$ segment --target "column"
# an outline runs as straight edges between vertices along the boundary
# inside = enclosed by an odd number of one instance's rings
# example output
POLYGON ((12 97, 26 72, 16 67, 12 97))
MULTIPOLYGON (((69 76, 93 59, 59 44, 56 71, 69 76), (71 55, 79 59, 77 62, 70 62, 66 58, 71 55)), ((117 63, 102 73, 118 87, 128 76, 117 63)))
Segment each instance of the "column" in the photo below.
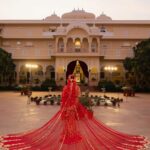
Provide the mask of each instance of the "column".
POLYGON ((67 39, 65 38, 63 38, 64 46, 64 51, 66 54, 67 50, 67 39))
POLYGON ((101 39, 97 38, 98 48, 97 50, 99 51, 97 51, 100 55, 100 40, 101 39))
POLYGON ((91 50, 92 38, 89 38, 89 53, 91 53, 91 50))
POLYGON ((43 81, 45 81, 46 77, 46 67, 49 66, 45 64, 41 67, 43 68, 42 72, 43 70, 43 81))
POLYGON ((55 53, 59 52, 58 51, 58 37, 56 37, 55 44, 55 53))

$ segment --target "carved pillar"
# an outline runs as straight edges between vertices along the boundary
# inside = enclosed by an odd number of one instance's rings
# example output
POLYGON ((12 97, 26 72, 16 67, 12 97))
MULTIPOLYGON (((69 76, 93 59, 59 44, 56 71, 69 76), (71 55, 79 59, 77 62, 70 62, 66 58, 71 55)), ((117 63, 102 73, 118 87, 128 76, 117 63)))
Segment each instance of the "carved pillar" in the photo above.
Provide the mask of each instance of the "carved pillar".
POLYGON ((43 82, 46 78, 46 69, 48 65, 44 64, 43 66, 42 64, 43 71, 42 69, 43 73, 43 82))
POLYGON ((67 50, 67 39, 65 38, 63 38, 64 46, 64 51, 66 54, 67 50))
POLYGON ((92 42, 92 38, 89 38, 89 53, 91 53, 91 48, 92 42))
POLYGON ((97 52, 100 53, 100 40, 101 39, 97 38, 98 47, 97 48, 97 52))
POLYGON ((55 51, 57 54, 58 50, 58 37, 56 37, 55 44, 55 51))

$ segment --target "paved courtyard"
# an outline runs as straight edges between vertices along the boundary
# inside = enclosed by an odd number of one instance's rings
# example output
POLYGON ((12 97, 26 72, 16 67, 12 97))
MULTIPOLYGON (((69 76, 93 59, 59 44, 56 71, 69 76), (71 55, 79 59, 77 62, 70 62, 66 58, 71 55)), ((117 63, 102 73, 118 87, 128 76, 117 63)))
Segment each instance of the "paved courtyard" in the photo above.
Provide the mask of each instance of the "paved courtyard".
MULTIPOLYGON (((11 133, 15 133, 33 129, 37 128, 41 126, 46 122, 59 110, 59 106, 55 105, 54 106, 46 105, 48 106, 40 105, 38 106, 33 103, 29 105, 27 105, 27 97, 25 96, 21 96, 20 93, 16 92, 0 92, 0 135, 11 133)), ((135 97, 130 97, 126 98, 121 95, 123 94, 111 93, 105 94, 109 96, 119 97, 123 97, 124 102, 122 103, 120 108, 97 106, 94 107, 94 116, 99 120, 100 120, 112 128, 125 133, 134 134, 144 135, 150 139, 150 94, 138 94, 137 93, 135 97)), ((48 92, 34 92, 33 95, 37 96, 44 95, 48 94, 48 92)), ((91 93, 94 94, 98 94, 102 95, 102 93, 91 93)))

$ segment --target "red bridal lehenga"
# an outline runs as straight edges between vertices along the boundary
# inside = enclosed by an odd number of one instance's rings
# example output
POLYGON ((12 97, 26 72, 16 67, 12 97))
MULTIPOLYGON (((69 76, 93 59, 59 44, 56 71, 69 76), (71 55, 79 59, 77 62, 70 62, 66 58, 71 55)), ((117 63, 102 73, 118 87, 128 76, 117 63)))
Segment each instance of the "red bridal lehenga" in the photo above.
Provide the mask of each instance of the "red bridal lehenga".
POLYGON ((146 149, 147 141, 143 136, 130 135, 118 132, 108 127, 101 122, 99 122, 93 117, 89 117, 90 112, 83 106, 79 102, 78 97, 80 93, 80 89, 73 78, 68 79, 68 84, 64 88, 62 94, 61 104, 61 108, 45 125, 38 129, 18 134, 9 134, 5 136, 1 136, 0 141, 0 145, 2 150, 139 150, 146 149))

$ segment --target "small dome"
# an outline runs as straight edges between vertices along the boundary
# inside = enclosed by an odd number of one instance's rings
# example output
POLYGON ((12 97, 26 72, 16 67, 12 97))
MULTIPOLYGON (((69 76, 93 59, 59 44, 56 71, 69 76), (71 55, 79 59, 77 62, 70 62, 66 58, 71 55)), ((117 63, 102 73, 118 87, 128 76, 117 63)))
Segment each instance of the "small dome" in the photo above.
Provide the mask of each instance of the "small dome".
POLYGON ((45 18, 45 20, 59 20, 61 18, 54 13, 52 15, 45 18))
POLYGON ((99 20, 112 20, 112 18, 108 16, 103 13, 101 15, 96 18, 99 20))
POLYGON ((95 19, 95 15, 92 13, 86 12, 82 9, 83 10, 73 10, 72 12, 66 13, 62 15, 62 19, 95 19))

